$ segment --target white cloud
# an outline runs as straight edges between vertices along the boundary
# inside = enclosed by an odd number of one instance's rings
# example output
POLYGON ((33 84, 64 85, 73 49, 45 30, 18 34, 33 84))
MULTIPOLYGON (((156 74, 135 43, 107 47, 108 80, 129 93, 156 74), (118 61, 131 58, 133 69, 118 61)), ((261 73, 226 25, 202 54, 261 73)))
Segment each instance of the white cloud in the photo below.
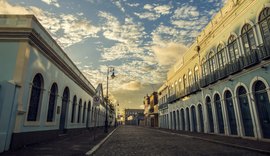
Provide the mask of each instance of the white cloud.
POLYGON ((135 11, 134 15, 135 15, 142 19, 146 19, 154 21, 155 20, 159 18, 160 16, 161 15, 154 13, 150 12, 136 13, 135 11))
POLYGON ((135 12, 134 15, 135 15, 142 19, 155 20, 159 18, 163 15, 166 15, 170 13, 170 10, 173 8, 169 5, 161 5, 153 4, 155 5, 145 4, 143 8, 148 11, 142 12, 141 13, 135 12))
POLYGON ((131 7, 137 7, 141 4, 137 3, 127 3, 125 4, 131 7))
POLYGON ((112 3, 118 7, 122 12, 125 12, 125 10, 121 3, 121 0, 112 0, 112 3))
POLYGON ((61 7, 60 6, 57 0, 40 0, 43 2, 49 5, 53 5, 57 7, 61 7))
POLYGON ((174 16, 173 14, 172 18, 178 18, 176 19, 182 18, 180 19, 185 18, 189 18, 198 17, 200 14, 198 10, 197 11, 197 7, 193 6, 183 6, 179 8, 177 8, 174 12, 174 16))
POLYGON ((160 5, 162 6, 158 6, 153 9, 157 12, 155 13, 158 13, 164 15, 171 13, 170 12, 171 6, 167 5, 160 5))
POLYGON ((126 90, 132 91, 139 90, 142 88, 142 84, 140 82, 136 81, 130 81, 130 82, 122 84, 121 87, 121 89, 126 90))
POLYGON ((27 7, 23 7, 18 5, 12 5, 7 2, 8 1, 3 0, 1 1, 0 2, 0 13, 5 14, 34 14, 43 26, 48 30, 52 37, 54 37, 59 44, 64 47, 67 47, 76 43, 80 42, 86 38, 93 37, 97 37, 97 35, 96 35, 100 30, 101 29, 95 26, 88 20, 79 16, 69 14, 65 14, 57 15, 48 12, 36 7, 31 6, 27 7))

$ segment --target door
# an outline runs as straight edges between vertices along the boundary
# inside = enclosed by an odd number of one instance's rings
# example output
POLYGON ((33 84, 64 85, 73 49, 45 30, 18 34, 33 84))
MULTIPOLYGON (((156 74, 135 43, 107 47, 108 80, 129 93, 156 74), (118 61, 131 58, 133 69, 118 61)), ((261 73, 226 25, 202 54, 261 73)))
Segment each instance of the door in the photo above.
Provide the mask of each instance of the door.
POLYGON ((65 124, 66 116, 67 112, 66 112, 68 104, 69 98, 69 89, 66 87, 63 94, 62 101, 62 105, 60 118, 60 122, 59 126, 60 132, 61 130, 64 134, 65 130, 65 124))

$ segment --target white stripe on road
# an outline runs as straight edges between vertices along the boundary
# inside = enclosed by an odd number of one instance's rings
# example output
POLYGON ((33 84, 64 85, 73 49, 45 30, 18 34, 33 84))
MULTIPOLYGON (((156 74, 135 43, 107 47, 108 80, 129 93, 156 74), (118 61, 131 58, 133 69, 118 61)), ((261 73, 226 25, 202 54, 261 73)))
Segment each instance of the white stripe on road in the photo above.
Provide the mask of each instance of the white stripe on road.
POLYGON ((115 131, 116 129, 117 131, 118 127, 115 129, 108 135, 100 142, 96 145, 89 151, 86 153, 84 154, 87 155, 91 155, 105 142, 115 131))

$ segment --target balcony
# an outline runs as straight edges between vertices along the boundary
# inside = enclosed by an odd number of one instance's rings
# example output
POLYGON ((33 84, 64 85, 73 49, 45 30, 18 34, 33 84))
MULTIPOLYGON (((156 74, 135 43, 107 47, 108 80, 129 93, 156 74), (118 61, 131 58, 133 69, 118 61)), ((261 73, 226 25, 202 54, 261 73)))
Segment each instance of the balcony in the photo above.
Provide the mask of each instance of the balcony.
POLYGON ((260 61, 263 60, 269 59, 270 57, 270 47, 268 46, 263 45, 259 45, 258 50, 259 48, 258 53, 258 57, 260 61))
POLYGON ((169 108, 168 107, 168 103, 163 103, 161 104, 160 104, 158 108, 160 110, 169 108))
POLYGON ((177 100, 176 94, 171 95, 170 97, 168 97, 167 101, 169 102, 167 103, 172 103, 177 100))
POLYGON ((255 49, 253 49, 250 54, 245 55, 243 58, 239 57, 243 60, 243 67, 246 68, 247 68, 254 65, 259 63, 260 62, 258 56, 259 50, 255 49))

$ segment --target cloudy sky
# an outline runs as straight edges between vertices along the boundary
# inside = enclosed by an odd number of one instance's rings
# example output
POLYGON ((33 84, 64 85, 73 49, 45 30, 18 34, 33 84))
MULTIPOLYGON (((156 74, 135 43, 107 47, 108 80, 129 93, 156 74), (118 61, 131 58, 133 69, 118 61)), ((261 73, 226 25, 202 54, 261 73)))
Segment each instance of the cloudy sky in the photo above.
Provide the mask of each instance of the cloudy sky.
POLYGON ((116 78, 109 81, 109 90, 111 98, 117 99, 121 108, 138 108, 142 106, 144 96, 158 89, 166 79, 166 75, 172 64, 176 63, 191 44, 196 36, 208 23, 214 15, 224 4, 226 0, 0 0, 0 14, 34 14, 42 24, 94 86, 101 82, 106 89, 106 74, 108 66, 113 66, 115 69, 116 78))

